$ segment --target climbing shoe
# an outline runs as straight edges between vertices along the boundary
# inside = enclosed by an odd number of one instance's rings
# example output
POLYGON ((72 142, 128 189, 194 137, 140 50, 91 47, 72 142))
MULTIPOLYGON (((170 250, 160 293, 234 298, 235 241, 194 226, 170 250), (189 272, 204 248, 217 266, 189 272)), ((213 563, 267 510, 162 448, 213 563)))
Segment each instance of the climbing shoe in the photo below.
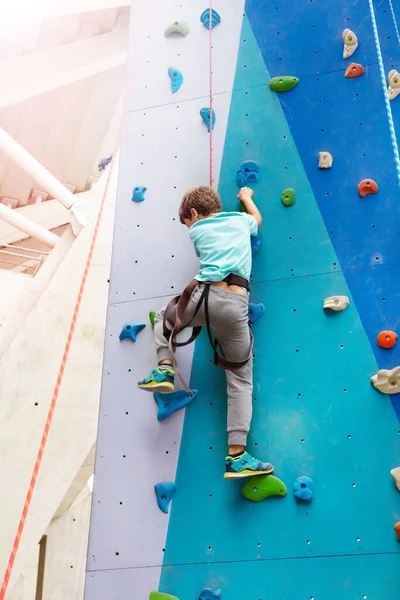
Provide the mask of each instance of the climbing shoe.
POLYGON ((147 390, 153 392, 162 392, 166 393, 174 391, 174 385, 175 371, 170 367, 158 367, 152 371, 148 377, 141 381, 137 384, 140 389, 147 390))
POLYGON ((241 478, 260 475, 264 475, 272 473, 274 469, 273 465, 269 463, 264 463, 254 458, 249 453, 245 452, 238 456, 226 456, 226 470, 224 475, 224 479, 230 479, 241 478))

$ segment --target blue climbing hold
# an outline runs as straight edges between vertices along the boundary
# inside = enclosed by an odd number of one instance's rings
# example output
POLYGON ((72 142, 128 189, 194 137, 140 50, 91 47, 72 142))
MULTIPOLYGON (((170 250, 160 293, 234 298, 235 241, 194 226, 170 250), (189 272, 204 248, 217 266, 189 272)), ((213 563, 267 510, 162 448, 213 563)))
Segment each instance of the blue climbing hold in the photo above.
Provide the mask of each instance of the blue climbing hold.
POLYGON ((221 590, 212 591, 210 588, 206 588, 204 589, 203 589, 199 596, 199 600, 216 600, 221 598, 221 590))
POLYGON ((146 187, 142 186, 135 186, 133 190, 132 201, 135 202, 142 202, 145 200, 144 193, 147 189, 146 187))
POLYGON ((239 187, 243 187, 253 183, 258 183, 260 178, 260 171, 259 167, 257 163, 249 160, 242 163, 240 166, 236 176, 236 182, 239 187))
POLYGON ((134 342, 136 342, 136 339, 139 332, 147 326, 144 324, 134 324, 126 323, 123 328, 119 336, 120 341, 121 340, 126 339, 130 339, 134 342))
POLYGON ((168 74, 171 80, 171 89, 172 93, 176 93, 180 88, 183 82, 183 76, 181 72, 177 69, 174 67, 169 67, 168 70, 168 74))
POLYGON ((301 476, 294 482, 293 489, 294 494, 296 498, 305 501, 311 501, 314 496, 314 484, 311 478, 305 476, 301 476))
POLYGON ((259 318, 263 316, 265 309, 265 307, 263 303, 256 304, 254 303, 249 303, 249 307, 248 314, 249 320, 252 324, 256 322, 259 318))
POLYGON ((212 29, 221 22, 221 18, 219 14, 213 9, 211 11, 211 20, 210 17, 210 9, 205 9, 207 10, 204 10, 200 17, 200 20, 204 26, 208 29, 212 29), (210 28, 210 24, 211 22, 211 26, 210 28))
POLYGON ((101 172, 105 170, 109 163, 111 163, 112 159, 112 155, 109 156, 109 157, 101 159, 98 165, 98 170, 101 172))
POLYGON ((181 390, 170 393, 164 393, 158 392, 154 393, 154 398, 158 406, 158 410, 157 417, 159 421, 164 420, 178 410, 187 406, 196 398, 198 391, 193 389, 190 396, 185 390, 181 390))
POLYGON ((254 255, 258 252, 260 248, 261 242, 259 234, 255 235, 257 236, 251 236, 250 241, 251 241, 251 245, 252 255, 254 255))
POLYGON ((159 505, 160 510, 166 514, 168 514, 169 505, 171 501, 175 495, 176 491, 176 487, 175 483, 169 482, 162 482, 155 485, 154 487, 157 499, 158 507, 159 505))
MULTIPOLYGON (((203 120, 207 126, 208 132, 210 132, 211 125, 210 120, 210 108, 202 108, 200 111, 200 115, 203 120)), ((214 129, 215 121, 216 121, 215 112, 216 111, 212 110, 212 129, 214 129)))

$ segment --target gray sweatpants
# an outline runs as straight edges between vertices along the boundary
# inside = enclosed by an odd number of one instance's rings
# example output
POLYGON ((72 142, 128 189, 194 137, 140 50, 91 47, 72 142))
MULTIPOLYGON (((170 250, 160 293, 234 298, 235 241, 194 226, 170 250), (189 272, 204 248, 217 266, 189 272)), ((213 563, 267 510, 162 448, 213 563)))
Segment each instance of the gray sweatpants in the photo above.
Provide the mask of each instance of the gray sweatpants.
MULTIPOLYGON (((245 360, 250 354, 251 358, 243 367, 234 371, 226 370, 228 407, 227 418, 228 445, 246 445, 252 414, 252 340, 248 323, 248 297, 227 291, 211 285, 209 295, 209 314, 210 324, 223 350, 225 360, 239 362, 245 360)), ((190 323, 189 327, 206 325, 204 306, 204 300, 195 317, 191 320, 204 288, 204 284, 199 284, 192 294, 184 316, 184 324, 190 323)), ((166 306, 156 314, 154 330, 158 360, 171 359, 168 343, 163 334, 163 318, 166 306)), ((176 307, 166 316, 171 328, 175 322, 176 307)))

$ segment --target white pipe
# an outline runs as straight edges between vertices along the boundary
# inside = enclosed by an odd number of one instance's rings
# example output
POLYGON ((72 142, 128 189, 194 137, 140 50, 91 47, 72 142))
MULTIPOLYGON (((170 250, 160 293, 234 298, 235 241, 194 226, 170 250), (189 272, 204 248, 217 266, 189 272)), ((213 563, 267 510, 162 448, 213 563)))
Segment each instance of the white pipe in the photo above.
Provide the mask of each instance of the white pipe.
POLYGON ((37 224, 16 211, 9 208, 0 203, 0 219, 1 219, 32 237, 42 242, 52 248, 55 246, 60 239, 60 237, 37 224))
POLYGON ((0 126, 0 148, 27 173, 66 208, 69 210, 77 200, 72 193, 38 161, 4 130, 0 126))

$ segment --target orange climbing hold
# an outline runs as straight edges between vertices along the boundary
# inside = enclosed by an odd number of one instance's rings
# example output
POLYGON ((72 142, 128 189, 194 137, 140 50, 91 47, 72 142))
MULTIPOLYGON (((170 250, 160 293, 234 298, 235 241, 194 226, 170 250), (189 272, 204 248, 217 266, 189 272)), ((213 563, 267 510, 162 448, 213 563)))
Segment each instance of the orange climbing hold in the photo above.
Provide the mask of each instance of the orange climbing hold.
POLYGON ((400 521, 398 522, 394 525, 394 529, 397 535, 398 540, 400 541, 400 521))
POLYGON ((355 63, 351 63, 346 70, 345 75, 346 78, 353 78, 361 76, 365 72, 364 67, 360 64, 355 63))
POLYGON ((366 179, 361 181, 358 185, 358 191, 360 196, 363 197, 369 194, 375 194, 378 192, 379 188, 377 184, 374 180, 368 179, 366 179))
POLYGON ((380 332, 377 338, 377 342, 380 347, 387 349, 394 347, 397 341, 398 336, 395 332, 391 331, 383 331, 381 332, 380 332))

